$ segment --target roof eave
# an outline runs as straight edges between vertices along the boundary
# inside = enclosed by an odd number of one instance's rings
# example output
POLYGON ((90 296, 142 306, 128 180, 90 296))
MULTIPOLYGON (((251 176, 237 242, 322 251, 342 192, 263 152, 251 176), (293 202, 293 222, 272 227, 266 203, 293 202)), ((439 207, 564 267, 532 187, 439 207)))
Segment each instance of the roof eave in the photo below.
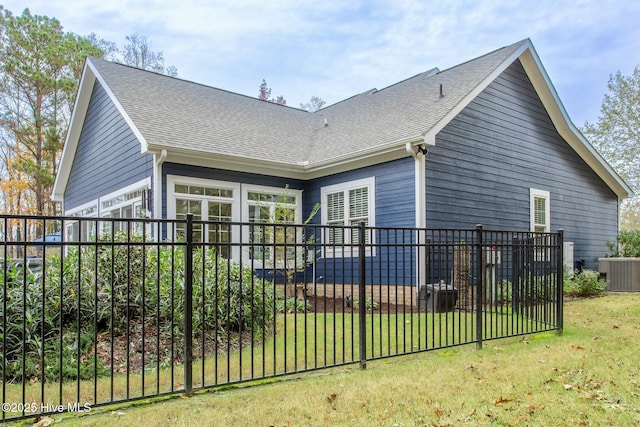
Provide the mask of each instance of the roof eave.
POLYGON ((558 132, 563 138, 611 189, 620 200, 633 196, 633 191, 583 136, 570 119, 530 40, 528 39, 506 59, 460 102, 426 133, 425 140, 434 142, 437 134, 493 81, 515 61, 519 59, 558 132))
POLYGON ((582 134, 572 122, 559 97, 534 48, 530 45, 519 57, 519 59, 559 134, 612 190, 620 201, 634 195, 633 190, 595 149, 582 134))
POLYGON ((202 151, 151 144, 147 146, 147 154, 159 153, 163 150, 167 151, 166 162, 178 163, 213 168, 219 163, 221 168, 241 172, 254 173, 303 180, 313 179, 401 158, 409 156, 406 150, 406 143, 414 145, 428 143, 422 134, 410 137, 396 140, 373 150, 352 152, 346 155, 327 158, 320 162, 311 163, 307 161, 301 161, 294 163, 281 161, 265 160, 260 158, 231 155, 220 153, 203 153, 202 151))
POLYGON ((83 71, 79 86, 78 92, 72 114, 61 157, 59 169, 53 187, 51 198, 54 201, 62 202, 76 150, 83 124, 86 116, 88 105, 90 101, 92 90, 96 77, 88 65, 88 58, 85 62, 83 71))
POLYGON ((54 201, 63 201, 64 195, 70 174, 76 151, 89 105, 93 92, 93 87, 97 79, 107 94, 134 134, 141 145, 141 153, 148 152, 148 145, 145 139, 142 135, 102 77, 92 62, 90 57, 86 57, 85 63, 70 123, 61 157, 60 166, 55 180, 51 198, 54 201))

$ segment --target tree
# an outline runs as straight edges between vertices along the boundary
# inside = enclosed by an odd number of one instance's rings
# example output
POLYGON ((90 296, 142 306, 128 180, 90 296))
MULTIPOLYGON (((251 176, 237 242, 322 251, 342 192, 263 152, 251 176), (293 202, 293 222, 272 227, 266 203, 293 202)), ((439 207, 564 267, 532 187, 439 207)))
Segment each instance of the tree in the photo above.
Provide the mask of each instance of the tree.
POLYGON ((165 66, 165 61, 163 51, 154 52, 151 48, 152 43, 146 36, 135 33, 125 37, 127 41, 122 50, 122 62, 127 65, 168 75, 174 77, 178 76, 177 69, 174 65, 165 66))
POLYGON ((269 88, 265 79, 263 79, 259 89, 258 99, 274 103, 281 105, 286 105, 286 101, 282 95, 281 95, 276 98, 271 98, 271 88, 269 88))
POLYGON ((310 112, 314 112, 319 110, 324 107, 325 104, 326 106, 326 102, 319 97, 315 96, 312 96, 309 103, 304 103, 306 104, 301 103, 299 108, 306 110, 310 112))
MULTIPOLYGON (((103 53, 86 39, 63 31, 59 21, 45 16, 32 15, 26 8, 21 16, 16 16, 0 6, 0 37, 2 41, 0 48, 0 133, 3 168, 3 192, 5 207, 11 209, 11 213, 26 213, 42 215, 55 215, 59 213, 58 205, 49 199, 57 171, 64 139, 75 100, 77 85, 87 55, 99 56, 103 53)), ((40 234, 44 230, 35 230, 40 234)))
MULTIPOLYGON (((636 66, 632 74, 628 76, 623 75, 620 71, 610 76, 608 84, 609 93, 605 94, 597 123, 593 124, 586 122, 582 131, 595 147, 612 166, 626 181, 633 188, 636 193, 640 192, 640 66, 636 66)), ((623 202, 621 213, 621 228, 627 229, 640 228, 640 195, 623 202)))

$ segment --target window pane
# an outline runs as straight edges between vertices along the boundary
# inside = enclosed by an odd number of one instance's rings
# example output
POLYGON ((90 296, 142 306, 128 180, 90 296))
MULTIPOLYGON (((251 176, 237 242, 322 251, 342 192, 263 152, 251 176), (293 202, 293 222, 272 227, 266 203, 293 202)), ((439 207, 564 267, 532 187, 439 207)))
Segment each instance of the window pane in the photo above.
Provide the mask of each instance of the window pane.
POLYGON ((204 193, 204 187, 190 185, 189 188, 189 194, 198 195, 203 195, 204 193))
POLYGON ((327 195, 327 223, 333 223, 339 221, 343 224, 344 218, 344 193, 340 192, 341 193, 333 193, 327 195))
POLYGON ((536 225, 546 226, 547 222, 546 215, 546 198, 536 197, 534 199, 534 221, 536 225))
MULTIPOLYGON (((194 220, 202 220, 202 210, 201 201, 194 200, 176 199, 176 220, 186 220, 186 213, 192 213, 194 216, 194 220)), ((202 242, 202 228, 200 224, 194 224, 194 242, 202 242)), ((186 224, 182 223, 178 223, 176 226, 177 237, 184 239, 186 231, 186 224)))
POLYGON ((368 188, 364 187, 348 191, 349 192, 350 214, 350 218, 359 218, 368 216, 368 188))

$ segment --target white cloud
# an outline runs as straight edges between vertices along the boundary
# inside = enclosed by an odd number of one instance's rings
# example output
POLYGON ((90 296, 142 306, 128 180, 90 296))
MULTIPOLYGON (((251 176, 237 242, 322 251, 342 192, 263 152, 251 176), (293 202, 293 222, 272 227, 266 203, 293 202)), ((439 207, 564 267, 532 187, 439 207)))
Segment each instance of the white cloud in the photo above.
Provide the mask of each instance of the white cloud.
MULTIPOLYGON (((262 78, 266 79, 275 94, 283 94, 292 107, 308 100, 313 94, 332 103, 374 87, 381 88, 436 66, 444 69, 527 37, 531 38, 564 103, 577 125, 581 125, 586 119, 595 120, 609 75, 619 69, 628 74, 640 60, 640 2, 587 0, 562 1, 454 0, 443 2, 415 0, 326 0, 319 2, 300 2, 296 0, 184 0, 180 2, 156 0, 86 0, 75 2, 64 0, 33 0, 29 5, 32 13, 58 17, 66 30, 81 34, 94 33, 122 45, 125 35, 136 32, 149 36, 155 50, 163 50, 167 63, 176 66, 181 77, 255 97, 262 78)), ((24 6, 20 0, 4 1, 5 7, 20 15, 24 6)))

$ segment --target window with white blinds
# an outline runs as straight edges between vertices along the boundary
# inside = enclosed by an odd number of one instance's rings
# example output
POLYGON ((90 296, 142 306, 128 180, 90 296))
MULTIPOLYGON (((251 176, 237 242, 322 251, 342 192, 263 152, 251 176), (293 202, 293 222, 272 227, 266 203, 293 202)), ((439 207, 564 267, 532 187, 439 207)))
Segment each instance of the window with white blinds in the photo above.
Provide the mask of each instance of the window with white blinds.
MULTIPOLYGON (((325 252, 325 256, 352 256, 352 250, 346 250, 340 245, 352 245, 358 243, 358 235, 349 228, 339 228, 356 226, 362 221, 368 226, 374 226, 374 217, 375 203, 374 199, 375 185, 375 179, 373 177, 321 188, 322 208, 322 220, 323 224, 337 227, 327 229, 323 237, 324 242, 330 245, 325 252)), ((367 244, 371 239, 368 232, 365 236, 367 244)))
POLYGON ((530 214, 531 222, 530 231, 537 232, 549 232, 551 228, 550 225, 550 194, 548 191, 530 188, 530 214))

